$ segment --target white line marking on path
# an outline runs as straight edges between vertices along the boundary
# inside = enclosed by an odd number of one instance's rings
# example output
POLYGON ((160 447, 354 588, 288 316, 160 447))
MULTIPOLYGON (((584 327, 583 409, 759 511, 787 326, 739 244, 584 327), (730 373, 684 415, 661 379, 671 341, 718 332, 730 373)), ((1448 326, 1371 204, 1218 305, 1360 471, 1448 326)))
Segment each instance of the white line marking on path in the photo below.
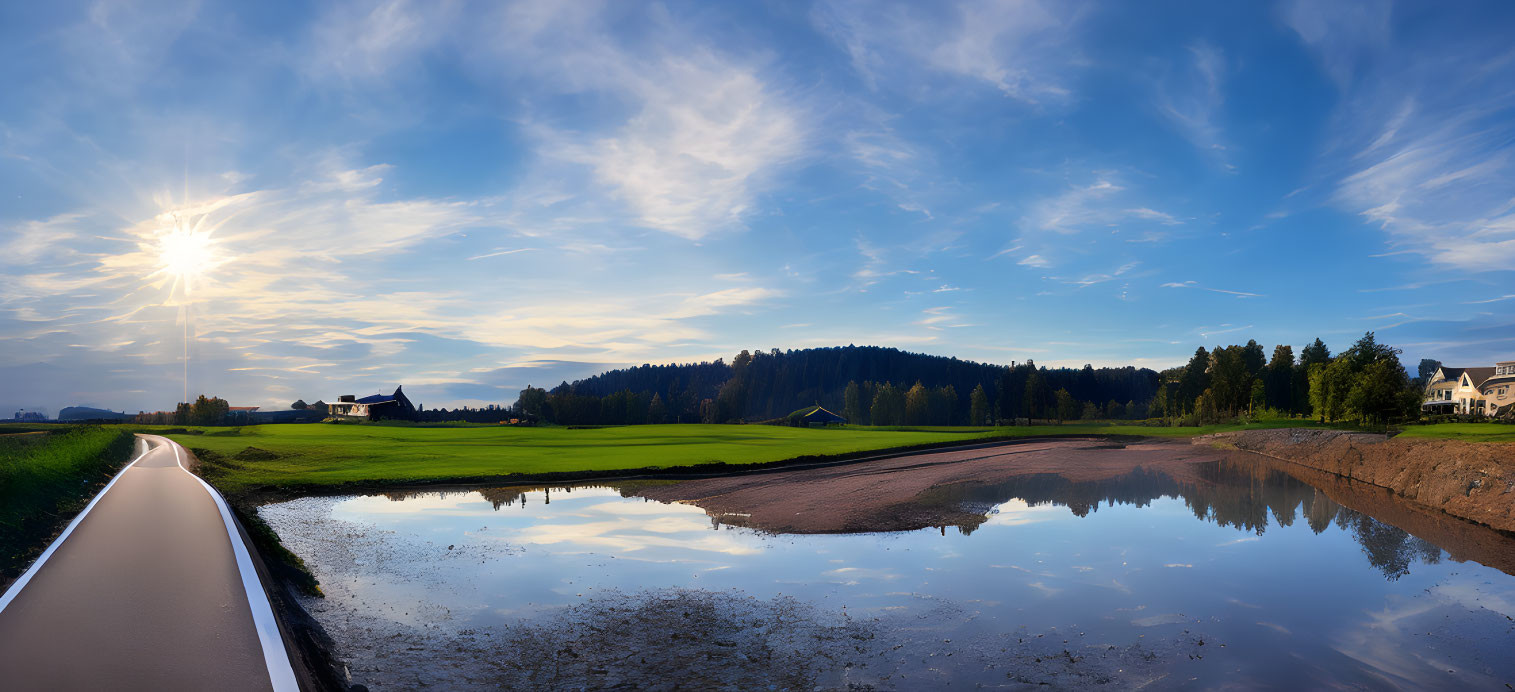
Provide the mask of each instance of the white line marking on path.
POLYGON ((139 439, 145 449, 119 471, 106 485, 68 525, 63 531, 32 564, 22 576, 16 580, 0 599, 0 614, 14 600, 45 563, 72 533, 105 494, 114 486, 116 482, 144 456, 152 450, 143 439, 139 439))
POLYGON ((278 692, 298 692, 299 686, 292 668, 270 603, 262 586, 245 545, 237 529, 229 509, 220 493, 198 476, 189 471, 182 463, 181 446, 167 438, 162 438, 172 447, 178 467, 197 481, 209 494, 219 510, 229 537, 262 648, 266 667, 274 690, 278 692))

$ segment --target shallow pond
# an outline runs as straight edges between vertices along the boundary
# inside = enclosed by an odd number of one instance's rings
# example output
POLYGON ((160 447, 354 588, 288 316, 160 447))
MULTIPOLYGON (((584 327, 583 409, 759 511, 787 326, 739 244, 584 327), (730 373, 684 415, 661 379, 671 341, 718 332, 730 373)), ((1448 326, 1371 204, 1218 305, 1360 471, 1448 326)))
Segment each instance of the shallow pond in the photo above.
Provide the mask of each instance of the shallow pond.
POLYGON ((376 688, 417 686, 654 687, 918 688, 925 686, 1143 686, 1208 688, 1232 686, 1505 689, 1515 678, 1515 579, 1499 569, 1515 558, 1515 537, 1406 508, 1376 490, 1284 472, 1270 462, 1198 464, 1181 478, 1140 469, 1102 480, 1078 483, 1046 473, 994 484, 932 489, 930 502, 957 502, 989 515, 983 523, 892 533, 777 535, 727 525, 694 505, 654 503, 635 496, 637 487, 508 488, 304 499, 266 506, 259 512, 317 574, 328 597, 304 603, 331 635, 354 680, 376 688))

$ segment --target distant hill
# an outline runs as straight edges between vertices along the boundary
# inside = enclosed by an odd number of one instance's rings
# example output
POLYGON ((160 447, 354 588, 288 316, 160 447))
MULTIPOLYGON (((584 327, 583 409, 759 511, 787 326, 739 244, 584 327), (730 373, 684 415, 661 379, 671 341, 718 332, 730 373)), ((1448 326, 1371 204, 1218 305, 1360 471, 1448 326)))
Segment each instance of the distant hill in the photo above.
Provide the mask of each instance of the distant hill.
POLYGON ((119 420, 130 420, 133 416, 123 412, 116 412, 108 410, 82 406, 64 407, 58 414, 58 421, 119 420))
MULTIPOLYGON (((969 393, 981 385, 995 402, 999 389, 1024 387, 1024 363, 1012 377, 1010 367, 872 346, 848 346, 780 351, 742 352, 728 364, 724 361, 663 365, 650 365, 614 370, 555 388, 553 393, 603 397, 625 391, 650 397, 658 393, 674 412, 697 410, 699 400, 719 398, 723 386, 736 382, 742 419, 751 420, 773 419, 817 403, 840 412, 848 382, 892 383, 905 389, 918 382, 929 388, 952 386, 959 400, 958 408, 966 410, 969 393)), ((1080 401, 1147 402, 1154 395, 1158 378, 1154 370, 1130 368, 1095 368, 1040 370, 1051 389, 1066 388, 1080 401)))

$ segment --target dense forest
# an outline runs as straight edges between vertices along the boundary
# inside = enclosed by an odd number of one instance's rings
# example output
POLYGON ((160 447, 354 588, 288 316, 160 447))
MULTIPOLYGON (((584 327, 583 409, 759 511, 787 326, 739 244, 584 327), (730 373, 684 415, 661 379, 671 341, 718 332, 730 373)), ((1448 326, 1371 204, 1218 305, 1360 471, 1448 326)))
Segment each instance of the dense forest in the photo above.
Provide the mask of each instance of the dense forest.
POLYGON ((730 361, 643 366, 617 370, 547 389, 527 386, 514 408, 529 418, 567 425, 669 423, 781 422, 811 406, 821 405, 858 425, 980 425, 1057 420, 1154 420, 1169 424, 1198 425, 1244 416, 1313 416, 1329 422, 1351 420, 1379 423, 1417 416, 1424 379, 1439 363, 1422 360, 1418 377, 1411 377, 1399 362, 1399 350, 1378 343, 1371 331, 1335 358, 1321 339, 1303 347, 1297 360, 1290 345, 1275 346, 1270 357, 1258 342, 1196 350, 1187 365, 1160 372, 1142 368, 1045 368, 1031 362, 997 365, 871 346, 740 352, 730 361))
POLYGON ((677 365, 647 365, 608 372, 547 390, 528 386, 518 402, 525 414, 564 424, 610 424, 654 422, 724 422, 776 420, 806 406, 822 405, 859 424, 987 424, 999 418, 1035 416, 1053 417, 1059 390, 1081 402, 1097 402, 1102 416, 1127 417, 1155 396, 1160 374, 1148 369, 1118 368, 1047 369, 1029 363, 1001 366, 872 346, 850 346, 782 351, 742 351, 728 365, 724 360, 677 365), (1021 392, 1031 394, 1033 406, 1022 406, 1021 392), (1015 396, 1001 395, 1014 388, 1015 396))

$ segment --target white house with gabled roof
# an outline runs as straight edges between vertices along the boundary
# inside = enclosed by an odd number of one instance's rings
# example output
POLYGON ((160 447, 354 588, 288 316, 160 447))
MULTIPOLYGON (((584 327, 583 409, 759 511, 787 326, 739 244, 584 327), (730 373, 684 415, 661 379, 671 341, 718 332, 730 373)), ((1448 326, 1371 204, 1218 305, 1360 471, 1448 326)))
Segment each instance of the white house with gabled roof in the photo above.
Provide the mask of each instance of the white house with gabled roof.
POLYGON ((1423 410, 1434 413, 1498 415, 1515 411, 1515 361, 1503 361, 1489 367, 1456 368, 1443 366, 1438 368, 1427 383, 1423 410))

